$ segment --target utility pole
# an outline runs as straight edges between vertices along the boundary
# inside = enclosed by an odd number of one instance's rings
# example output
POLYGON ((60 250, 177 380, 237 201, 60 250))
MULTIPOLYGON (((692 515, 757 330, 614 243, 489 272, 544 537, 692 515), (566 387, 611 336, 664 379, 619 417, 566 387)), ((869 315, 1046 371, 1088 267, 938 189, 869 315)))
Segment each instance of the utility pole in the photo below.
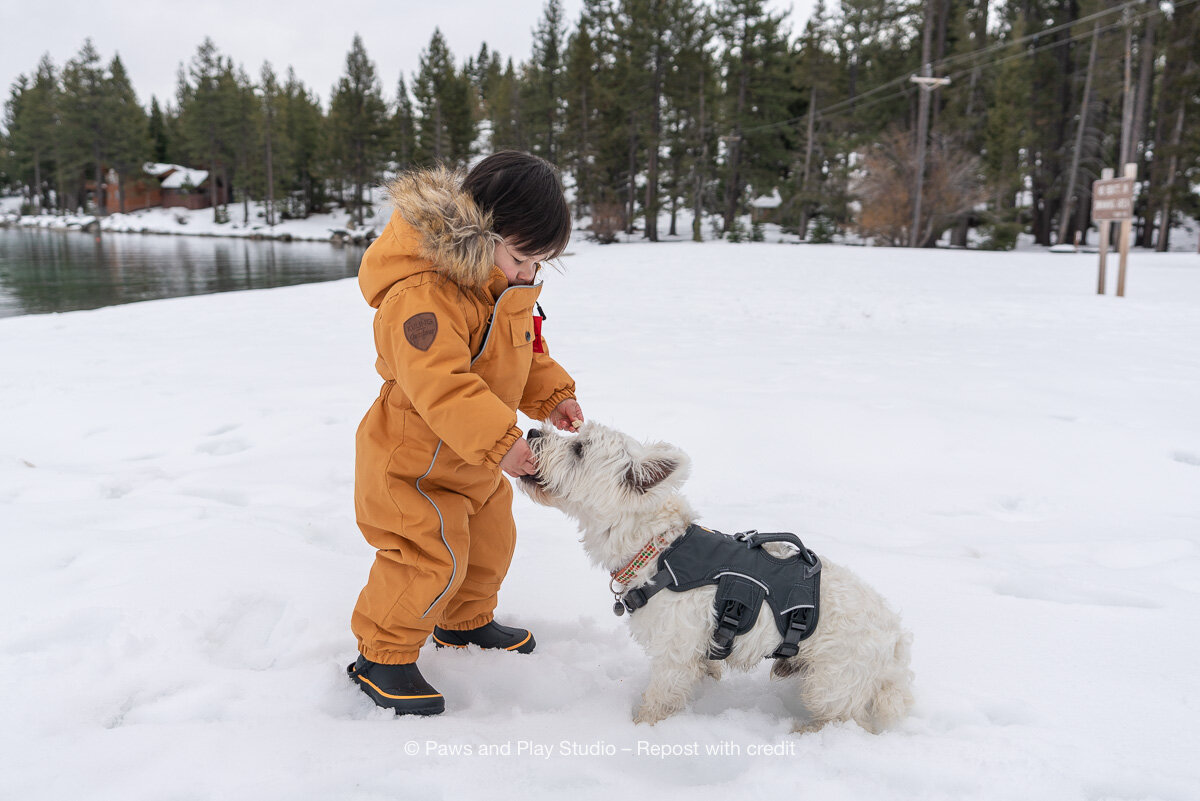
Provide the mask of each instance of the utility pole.
MULTIPOLYGON (((926 155, 930 94, 937 87, 950 84, 950 78, 934 78, 930 76, 931 68, 927 61, 922 68, 922 76, 911 76, 910 81, 921 86, 918 121, 916 180, 913 220, 910 238, 910 247, 919 247, 920 241, 922 195, 926 155)), ((926 50, 928 50, 928 25, 926 35, 926 50)))
POLYGON ((816 86, 811 87, 807 132, 806 149, 801 188, 802 192, 801 211, 799 231, 802 242, 807 238, 807 227, 809 218, 808 193, 809 178, 813 151, 813 141, 815 126, 816 98, 817 97, 816 86))
POLYGON ((1074 194, 1081 155, 1084 131, 1086 126, 1092 81, 1097 52, 1099 25, 1097 21, 1094 26, 1084 90, 1080 110, 1079 121, 1070 171, 1068 178, 1068 187, 1064 200, 1058 235, 1057 244, 1063 244, 1066 240, 1068 227, 1070 222, 1071 200, 1074 194))
POLYGON ((1119 163, 1126 164, 1132 161, 1132 152, 1137 145, 1132 140, 1132 128, 1134 105, 1131 89, 1132 79, 1131 73, 1132 51, 1132 32, 1129 19, 1129 13, 1128 8, 1124 13, 1126 21, 1125 26, 1125 50, 1122 125, 1121 144, 1119 163))
POLYGON ((917 148, 916 183, 914 198, 913 223, 910 234, 910 247, 918 247, 920 243, 921 215, 922 196, 929 122, 930 93, 938 86, 951 83, 948 78, 933 78, 931 66, 931 50, 935 16, 935 0, 925 0, 925 10, 922 52, 922 76, 911 75, 910 80, 921 87, 919 102, 917 148))

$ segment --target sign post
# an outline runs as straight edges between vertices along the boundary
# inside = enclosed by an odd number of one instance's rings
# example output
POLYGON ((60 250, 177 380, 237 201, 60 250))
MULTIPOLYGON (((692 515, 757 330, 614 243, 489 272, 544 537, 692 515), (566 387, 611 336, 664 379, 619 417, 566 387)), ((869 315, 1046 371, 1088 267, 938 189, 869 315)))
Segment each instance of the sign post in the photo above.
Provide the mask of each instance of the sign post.
POLYGON ((1104 295, 1106 291, 1106 260, 1109 243, 1110 229, 1110 221, 1097 215, 1095 206, 1098 198, 1097 190, 1101 182, 1111 180, 1115 171, 1111 168, 1103 168, 1101 180, 1093 183, 1093 217, 1097 220, 1099 231, 1099 263, 1098 294, 1104 295))
POLYGON ((1126 163, 1125 168, 1125 180, 1129 182, 1130 189, 1129 206, 1129 211, 1121 223, 1119 268, 1118 272, 1117 297, 1125 297, 1125 287, 1126 269, 1131 236, 1132 222, 1132 188, 1137 175, 1137 163, 1126 163))
POLYGON ((1100 268, 1098 294, 1105 294, 1105 268, 1110 222, 1120 222, 1119 247, 1119 263, 1117 297, 1124 297, 1126 270, 1132 223, 1133 197, 1137 168, 1135 163, 1126 163, 1123 178, 1112 178, 1113 170, 1107 169, 1103 170, 1101 179, 1093 182, 1093 220, 1100 225, 1100 268))

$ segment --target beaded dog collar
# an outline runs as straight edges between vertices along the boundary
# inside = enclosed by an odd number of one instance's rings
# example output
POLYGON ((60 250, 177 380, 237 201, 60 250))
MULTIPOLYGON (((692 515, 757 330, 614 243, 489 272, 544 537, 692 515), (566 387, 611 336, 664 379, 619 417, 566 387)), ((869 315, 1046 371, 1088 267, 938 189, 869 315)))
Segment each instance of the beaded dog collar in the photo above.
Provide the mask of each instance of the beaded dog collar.
POLYGON ((663 534, 658 534, 645 546, 622 568, 611 573, 610 589, 616 594, 620 593, 613 585, 618 584, 625 586, 632 580, 637 571, 648 564, 660 553, 668 547, 670 543, 663 534))

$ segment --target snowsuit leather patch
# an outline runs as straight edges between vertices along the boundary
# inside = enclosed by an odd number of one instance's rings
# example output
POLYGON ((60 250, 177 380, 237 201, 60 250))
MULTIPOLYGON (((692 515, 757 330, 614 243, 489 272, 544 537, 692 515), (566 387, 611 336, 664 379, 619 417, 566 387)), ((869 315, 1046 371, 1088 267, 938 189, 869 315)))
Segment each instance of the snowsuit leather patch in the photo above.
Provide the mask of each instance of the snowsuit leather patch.
POLYGON ((421 351, 428 351, 436 338, 438 327, 436 315, 428 312, 413 315, 404 323, 403 328, 406 339, 414 347, 421 351))

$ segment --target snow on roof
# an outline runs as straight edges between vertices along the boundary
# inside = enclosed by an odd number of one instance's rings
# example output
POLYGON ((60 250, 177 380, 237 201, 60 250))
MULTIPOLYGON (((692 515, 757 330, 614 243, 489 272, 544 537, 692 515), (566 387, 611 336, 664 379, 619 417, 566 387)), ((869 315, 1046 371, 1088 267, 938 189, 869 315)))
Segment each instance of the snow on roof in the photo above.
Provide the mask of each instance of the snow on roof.
POLYGON ((208 178, 208 171, 188 168, 184 166, 172 164, 148 162, 143 165, 143 170, 149 174, 160 178, 162 189, 178 189, 187 185, 198 187, 208 178), (165 178, 160 177, 169 172, 170 174, 165 178))
POLYGON ((162 188, 167 189, 177 189, 186 186, 198 187, 208 178, 208 171, 180 168, 161 181, 162 188))
POLYGON ((779 207, 782 203, 782 199, 777 188, 771 194, 758 197, 751 201, 751 206, 762 209, 779 207))

